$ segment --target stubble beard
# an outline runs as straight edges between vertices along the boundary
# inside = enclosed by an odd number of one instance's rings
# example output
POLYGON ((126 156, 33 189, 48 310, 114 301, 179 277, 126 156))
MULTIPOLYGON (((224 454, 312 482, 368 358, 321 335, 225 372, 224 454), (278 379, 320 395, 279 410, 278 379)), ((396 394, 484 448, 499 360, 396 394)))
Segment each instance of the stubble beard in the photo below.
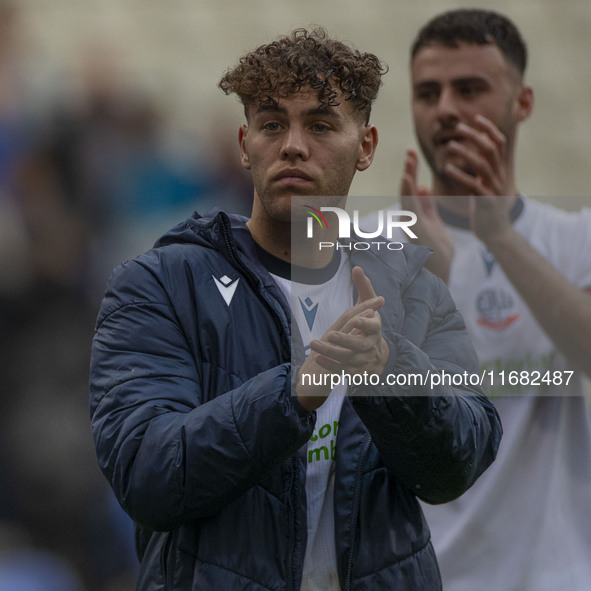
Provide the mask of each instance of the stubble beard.
POLYGON ((335 207, 344 208, 346 204, 346 199, 352 179, 342 178, 328 186, 320 187, 318 191, 307 191, 300 193, 296 190, 285 189, 275 192, 272 187, 262 187, 260 191, 256 188, 258 183, 253 180, 260 205, 265 211, 268 218, 276 222, 285 223, 305 221, 309 214, 305 214, 302 206, 307 205, 319 209, 323 207, 335 207))

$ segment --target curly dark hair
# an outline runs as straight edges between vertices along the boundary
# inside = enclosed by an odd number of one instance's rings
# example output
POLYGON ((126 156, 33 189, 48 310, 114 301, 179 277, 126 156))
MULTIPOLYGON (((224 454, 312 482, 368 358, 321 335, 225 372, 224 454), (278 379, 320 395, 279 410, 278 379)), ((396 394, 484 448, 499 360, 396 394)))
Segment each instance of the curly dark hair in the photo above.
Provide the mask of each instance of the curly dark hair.
POLYGON ((350 101, 355 111, 368 123, 372 104, 377 96, 382 77, 389 69, 374 54, 361 53, 341 42, 330 38, 324 28, 316 27, 311 30, 299 28, 271 43, 263 45, 242 57, 236 67, 227 71, 218 84, 225 94, 236 93, 244 106, 248 118, 248 107, 256 103, 262 104, 292 95, 307 87, 318 91, 318 98, 322 105, 338 106, 339 92, 346 101, 350 101))
POLYGON ((493 11, 478 9, 456 9, 440 14, 427 23, 419 32, 411 47, 411 61, 420 50, 429 45, 440 44, 450 47, 457 48, 460 43, 472 43, 480 45, 493 44, 499 48, 507 60, 515 66, 523 76, 527 63, 527 47, 518 29, 507 17, 493 11))

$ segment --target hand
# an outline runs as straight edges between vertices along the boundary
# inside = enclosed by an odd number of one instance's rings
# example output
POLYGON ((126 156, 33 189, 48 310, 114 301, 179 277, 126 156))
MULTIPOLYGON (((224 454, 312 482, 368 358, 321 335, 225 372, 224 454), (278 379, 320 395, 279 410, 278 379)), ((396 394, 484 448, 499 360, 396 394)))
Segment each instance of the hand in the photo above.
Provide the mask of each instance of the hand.
POLYGON ((324 402, 332 389, 329 374, 334 373, 354 374, 366 372, 380 374, 384 369, 389 356, 389 348, 382 334, 381 319, 377 310, 384 305, 384 298, 376 296, 373 286, 360 267, 353 267, 352 278, 359 295, 357 303, 343 313, 319 340, 313 340, 310 344, 311 352, 299 371, 296 390, 300 404, 308 410, 316 409, 324 402), (327 378, 322 385, 303 385, 302 374, 321 375, 327 378))
POLYGON ((316 361, 319 365, 330 372, 352 374, 367 372, 379 374, 383 371, 389 356, 389 348, 382 334, 381 318, 377 310, 384 305, 384 297, 377 297, 370 280, 365 275, 361 267, 354 267, 352 271, 352 278, 359 295, 357 304, 344 313, 320 340, 315 340, 310 343, 311 350, 318 354, 316 361))
POLYGON ((406 156, 403 174, 400 185, 401 206, 406 210, 414 212, 418 217, 414 229, 419 239, 411 241, 428 247, 434 250, 434 254, 424 266, 445 281, 448 282, 454 251, 454 243, 450 232, 439 216, 435 199, 431 194, 428 188, 418 185, 417 181, 418 165, 418 155, 414 150, 409 149, 406 156))
POLYGON ((431 192, 428 187, 418 185, 418 156, 416 151, 412 149, 408 149, 406 155, 403 173, 400 185, 400 195, 403 197, 418 196, 431 197, 431 192))
POLYGON ((506 139, 504 135, 491 121, 480 115, 476 115, 471 126, 461 122, 454 128, 454 132, 464 138, 469 143, 450 141, 447 146, 451 152, 461 157, 466 163, 471 172, 470 174, 451 163, 446 164, 445 171, 451 178, 467 188, 467 195, 492 195, 503 196, 513 193, 507 168, 506 153, 506 139))
POLYGON ((472 192, 469 215, 472 230, 481 241, 489 245, 513 229, 509 213, 515 198, 515 191, 507 169, 506 152, 506 139, 502 132, 489 120, 478 114, 474 119, 474 127, 461 123, 454 129, 469 141, 469 145, 451 141, 448 148, 464 159, 474 174, 467 173, 451 163, 446 165, 446 173, 452 178, 463 185, 472 192))

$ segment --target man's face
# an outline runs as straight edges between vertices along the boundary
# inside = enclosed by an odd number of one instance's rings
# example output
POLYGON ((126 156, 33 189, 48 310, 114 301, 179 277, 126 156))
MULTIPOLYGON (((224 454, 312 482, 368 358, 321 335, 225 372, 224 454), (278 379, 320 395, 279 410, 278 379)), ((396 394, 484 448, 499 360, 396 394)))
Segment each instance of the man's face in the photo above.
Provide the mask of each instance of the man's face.
MULTIPOLYGON (((251 223, 289 222, 291 218, 291 197, 295 195, 310 196, 346 196, 356 170, 365 170, 371 163, 377 142, 377 135, 373 126, 366 125, 354 111, 350 103, 343 101, 337 106, 322 106, 315 91, 305 91, 283 98, 269 104, 248 106, 248 124, 241 128, 239 136, 243 166, 252 172, 255 195, 251 223)), ((342 200, 336 200, 333 205, 342 205, 342 200)))
POLYGON ((453 154, 447 144, 451 140, 462 143, 468 148, 477 149, 456 128, 458 122, 473 126, 474 117, 479 114, 492 121, 505 136, 507 149, 504 156, 508 160, 512 158, 517 124, 520 120, 519 95, 522 85, 520 76, 515 67, 507 62, 499 48, 493 44, 485 45, 461 43, 458 48, 436 45, 426 46, 416 55, 411 65, 412 105, 416 136, 425 157, 435 176, 445 184, 449 179, 445 172, 445 164, 451 163, 466 171, 471 172, 466 162, 459 156, 453 154))

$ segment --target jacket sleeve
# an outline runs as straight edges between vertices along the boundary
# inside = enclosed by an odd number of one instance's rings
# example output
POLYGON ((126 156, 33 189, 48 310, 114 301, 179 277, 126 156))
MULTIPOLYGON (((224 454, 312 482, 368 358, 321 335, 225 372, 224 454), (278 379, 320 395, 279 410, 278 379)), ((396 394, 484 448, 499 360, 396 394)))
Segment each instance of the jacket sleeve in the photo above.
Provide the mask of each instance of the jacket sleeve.
POLYGON ((477 358, 463 321, 444 283, 424 270, 403 299, 405 317, 402 334, 384 334, 390 348, 390 358, 382 376, 381 385, 375 388, 357 387, 351 391, 353 405, 370 432, 373 440, 386 466, 395 473, 396 477, 424 501, 434 504, 448 502, 464 493, 494 460, 503 432, 497 411, 478 385, 471 384, 469 376, 479 375, 477 358), (396 385, 387 385, 388 379, 396 385))
POLYGON ((181 523, 216 513, 251 487, 273 466, 289 457, 309 439, 313 431, 314 415, 303 410, 291 394, 291 372, 289 364, 279 365, 257 375, 232 390, 214 397, 202 391, 200 371, 161 283, 144 267, 133 261, 115 272, 102 304, 93 341, 90 375, 90 402, 92 429, 99 463, 122 506, 135 521, 154 530, 170 529, 181 523))

